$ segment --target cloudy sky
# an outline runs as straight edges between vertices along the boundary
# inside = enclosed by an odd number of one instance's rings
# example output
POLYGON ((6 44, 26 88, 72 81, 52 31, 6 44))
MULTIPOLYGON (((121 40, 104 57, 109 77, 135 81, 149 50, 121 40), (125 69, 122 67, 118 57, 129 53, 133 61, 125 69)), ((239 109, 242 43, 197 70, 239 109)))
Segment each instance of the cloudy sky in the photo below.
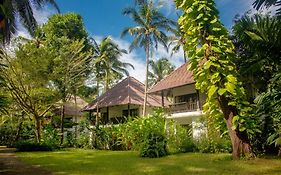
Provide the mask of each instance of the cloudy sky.
MULTIPOLYGON (((128 49, 129 45, 132 40, 129 36, 121 39, 120 34, 125 27, 134 26, 129 17, 122 15, 122 10, 126 7, 134 6, 134 0, 56 0, 62 13, 73 12, 78 13, 82 16, 87 30, 90 36, 91 36, 98 40, 107 36, 111 36, 116 43, 123 49, 128 49)), ((221 19, 225 26, 229 29, 231 28, 233 19, 237 14, 241 14, 253 8, 252 7, 253 0, 216 0, 217 6, 220 12, 221 19)), ((135 70, 130 70, 130 75, 142 81, 144 80, 145 70, 145 61, 143 49, 138 49, 128 54, 123 55, 121 59, 134 65, 135 70)), ((153 55, 153 59, 158 59, 162 57, 166 57, 170 59, 173 64, 178 67, 183 63, 183 52, 181 51, 171 57, 171 54, 166 52, 161 46, 153 55)), ((162 12, 166 14, 166 16, 172 19, 176 19, 176 13, 173 0, 163 0, 162 12)), ((39 23, 43 23, 46 22, 49 16, 55 13, 54 9, 47 7, 40 11, 35 10, 34 12, 39 23)), ((25 30, 19 27, 18 35, 27 35, 25 30)))

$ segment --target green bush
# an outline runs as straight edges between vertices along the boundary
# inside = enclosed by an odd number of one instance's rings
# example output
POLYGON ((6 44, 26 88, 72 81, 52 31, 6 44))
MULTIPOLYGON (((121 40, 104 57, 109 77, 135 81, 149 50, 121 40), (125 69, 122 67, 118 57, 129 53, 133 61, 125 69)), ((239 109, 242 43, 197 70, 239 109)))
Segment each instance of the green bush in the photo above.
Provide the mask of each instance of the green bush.
POLYGON ((144 142, 141 147, 140 152, 141 157, 157 158, 165 156, 168 154, 167 149, 167 142, 165 136, 158 133, 155 133, 151 132, 153 133, 148 133, 147 137, 144 140, 144 142))
POLYGON ((29 141, 20 141, 15 144, 15 148, 16 146, 17 151, 22 152, 39 151, 53 151, 54 149, 54 147, 50 145, 48 145, 44 143, 37 143, 29 141))
POLYGON ((71 131, 67 131, 66 137, 64 143, 64 147, 74 147, 74 146, 76 143, 75 133, 71 131))
POLYGON ((201 136, 198 140, 196 144, 198 151, 204 153, 227 153, 231 152, 232 149, 230 140, 227 138, 218 136, 210 137, 209 138, 206 136, 201 136))
POLYGON ((79 148, 91 148, 90 141, 90 134, 89 130, 90 132, 89 125, 90 125, 88 121, 86 120, 84 121, 82 121, 78 123, 78 134, 76 139, 74 139, 73 144, 74 142, 74 147, 79 148))
POLYGON ((53 147, 53 149, 55 149, 59 147, 60 145, 60 138, 56 129, 51 126, 47 125, 49 126, 44 127, 43 131, 42 132, 42 144, 47 145, 51 147, 53 147))
POLYGON ((192 129, 191 125, 183 126, 180 125, 176 123, 172 120, 170 120, 166 122, 166 127, 168 143, 168 149, 170 153, 187 152, 193 152, 196 150, 196 146, 193 139, 192 134, 192 129))
POLYGON ((15 140, 16 134, 17 133, 16 129, 11 126, 13 125, 9 125, 5 124, 0 127, 0 145, 11 146, 15 144, 15 140))

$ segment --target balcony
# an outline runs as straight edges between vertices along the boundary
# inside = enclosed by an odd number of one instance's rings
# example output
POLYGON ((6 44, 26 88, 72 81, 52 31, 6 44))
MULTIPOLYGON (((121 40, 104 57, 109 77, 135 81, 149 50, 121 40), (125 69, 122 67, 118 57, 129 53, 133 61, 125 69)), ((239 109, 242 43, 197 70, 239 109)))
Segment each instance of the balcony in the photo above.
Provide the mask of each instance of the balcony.
POLYGON ((172 114, 176 113, 191 112, 200 110, 199 104, 197 100, 193 101, 185 102, 175 103, 171 105, 170 106, 170 111, 172 114))

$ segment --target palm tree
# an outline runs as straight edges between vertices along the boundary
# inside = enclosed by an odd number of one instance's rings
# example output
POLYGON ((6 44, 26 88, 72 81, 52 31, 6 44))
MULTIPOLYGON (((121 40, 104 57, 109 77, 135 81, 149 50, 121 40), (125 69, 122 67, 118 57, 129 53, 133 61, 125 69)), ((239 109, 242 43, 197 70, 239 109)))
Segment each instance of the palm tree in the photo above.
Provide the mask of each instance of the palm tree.
MULTIPOLYGON (((280 59, 281 51, 281 21, 274 17, 266 16, 258 14, 249 16, 247 14, 241 18, 242 19, 237 20, 233 28, 234 38, 233 40, 236 47, 236 51, 240 57, 236 61, 241 74, 246 77, 252 73, 254 82, 250 83, 252 87, 254 84, 255 86, 260 85, 257 88, 261 89, 261 91, 264 91, 272 76, 272 75, 280 69, 279 66, 281 63, 280 59), (255 77, 262 74, 261 78, 257 79, 255 77)), ((246 81, 250 80, 247 77, 246 81)))
POLYGON ((271 148, 279 146, 279 154, 281 154, 281 148, 276 141, 281 139, 280 126, 281 121, 280 115, 281 105, 281 76, 280 72, 281 68, 281 61, 280 57, 281 53, 281 20, 274 16, 262 15, 258 14, 252 15, 247 14, 237 20, 233 28, 233 39, 238 56, 235 60, 240 74, 242 78, 244 86, 246 87, 248 98, 256 103, 255 114, 257 119, 258 119, 262 134, 258 136, 256 144, 264 145, 261 147, 266 147, 271 148), (270 145, 275 142, 276 145, 270 145))
POLYGON ((55 1, 56 0, 0 0, 0 31, 1 39, 3 43, 7 43, 9 42, 12 35, 13 34, 15 34, 17 28, 16 19, 19 18, 19 20, 28 31, 32 36, 37 26, 37 23, 32 9, 35 8, 41 8, 47 3, 53 5, 59 13, 59 9, 55 1))
POLYGON ((277 16, 281 17, 281 0, 255 0, 255 2, 253 4, 254 8, 258 10, 262 8, 263 7, 270 8, 268 7, 274 6, 279 7, 276 12, 277 16))
MULTIPOLYGON (((185 45, 186 41, 185 37, 184 37, 183 33, 180 29, 178 25, 177 28, 170 31, 175 35, 169 37, 169 42, 170 40, 169 47, 172 46, 173 46, 171 55, 173 55, 175 53, 179 52, 180 48, 181 48, 185 45)), ((186 54, 184 51, 184 60, 185 64, 187 61, 186 54)))
MULTIPOLYGON (((128 76, 130 74, 127 70, 128 67, 134 68, 132 64, 123 62, 119 59, 122 54, 126 54, 127 52, 126 50, 122 49, 120 49, 118 45, 114 43, 110 37, 107 37, 103 39, 99 45, 95 42, 93 42, 94 44, 94 58, 95 58, 94 62, 94 66, 96 70, 96 78, 98 83, 101 79, 104 83, 104 90, 106 91, 108 90, 110 85, 116 80, 120 80, 123 76, 124 74, 128 76)), ((98 87, 100 85, 97 85, 97 89, 98 87)))
POLYGON ((163 79, 172 72, 175 68, 169 61, 167 58, 162 58, 156 61, 150 60, 149 64, 151 69, 151 71, 149 71, 148 78, 148 83, 150 87, 154 85, 163 79))
POLYGON ((132 8, 128 8, 124 9, 123 14, 130 16, 137 25, 133 27, 128 27, 122 32, 121 37, 123 37, 128 34, 134 37, 134 39, 129 48, 130 53, 134 49, 138 47, 144 48, 146 56, 146 66, 145 95, 144 100, 143 115, 147 114, 146 113, 147 94, 148 84, 148 77, 149 57, 151 56, 153 49, 153 45, 157 50, 158 46, 158 42, 161 43, 168 51, 167 42, 168 38, 164 32, 168 30, 168 31, 172 30, 172 26, 176 25, 174 21, 168 19, 160 12, 158 8, 155 7, 152 1, 147 2, 139 3, 138 9, 132 8))

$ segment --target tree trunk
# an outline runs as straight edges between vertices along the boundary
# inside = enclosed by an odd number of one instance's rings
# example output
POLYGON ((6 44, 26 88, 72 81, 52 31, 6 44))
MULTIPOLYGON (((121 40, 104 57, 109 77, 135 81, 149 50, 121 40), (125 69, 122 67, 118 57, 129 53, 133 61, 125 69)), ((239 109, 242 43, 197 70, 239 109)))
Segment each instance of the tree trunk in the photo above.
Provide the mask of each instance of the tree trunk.
POLYGON ((76 92, 74 96, 75 108, 75 114, 76 112, 75 119, 75 141, 77 139, 78 133, 77 125, 78 121, 77 122, 78 110, 77 101, 76 92))
POLYGON ((219 102, 220 106, 225 118, 229 134, 232 144, 232 155, 234 159, 238 159, 242 156, 250 157, 254 157, 255 156, 252 151, 252 147, 251 147, 249 139, 246 132, 241 132, 232 129, 233 123, 232 124, 233 117, 237 115, 237 111, 236 107, 228 105, 229 100, 226 97, 222 96, 220 97, 219 98, 219 102))
POLYGON ((41 137, 41 124, 40 117, 38 116, 34 116, 35 121, 36 135, 36 142, 39 143, 40 143, 41 137))
POLYGON ((62 145, 64 140, 64 125, 65 111, 65 106, 63 101, 63 103, 61 113, 61 127, 60 125, 61 131, 61 136, 60 145, 62 145))
POLYGON ((142 115, 145 116, 146 114, 147 97, 148 81, 148 73, 149 69, 148 71, 149 65, 149 45, 148 43, 145 49, 146 53, 146 70, 145 79, 146 77, 145 82, 145 87, 144 98, 143 107, 143 111, 142 115))
POLYGON ((165 107, 164 100, 164 91, 162 89, 161 94, 161 104, 163 108, 165 107))
POLYGON ((186 63, 187 62, 186 53, 184 50, 184 62, 186 63))
POLYGON ((106 72, 105 85, 105 91, 103 92, 107 92, 109 88, 109 81, 108 70, 106 70, 105 74, 106 72))
POLYGON ((22 127, 24 116, 24 112, 22 112, 19 123, 17 130, 16 137, 15 136, 15 141, 18 141, 20 137, 20 132, 21 134, 22 127))

